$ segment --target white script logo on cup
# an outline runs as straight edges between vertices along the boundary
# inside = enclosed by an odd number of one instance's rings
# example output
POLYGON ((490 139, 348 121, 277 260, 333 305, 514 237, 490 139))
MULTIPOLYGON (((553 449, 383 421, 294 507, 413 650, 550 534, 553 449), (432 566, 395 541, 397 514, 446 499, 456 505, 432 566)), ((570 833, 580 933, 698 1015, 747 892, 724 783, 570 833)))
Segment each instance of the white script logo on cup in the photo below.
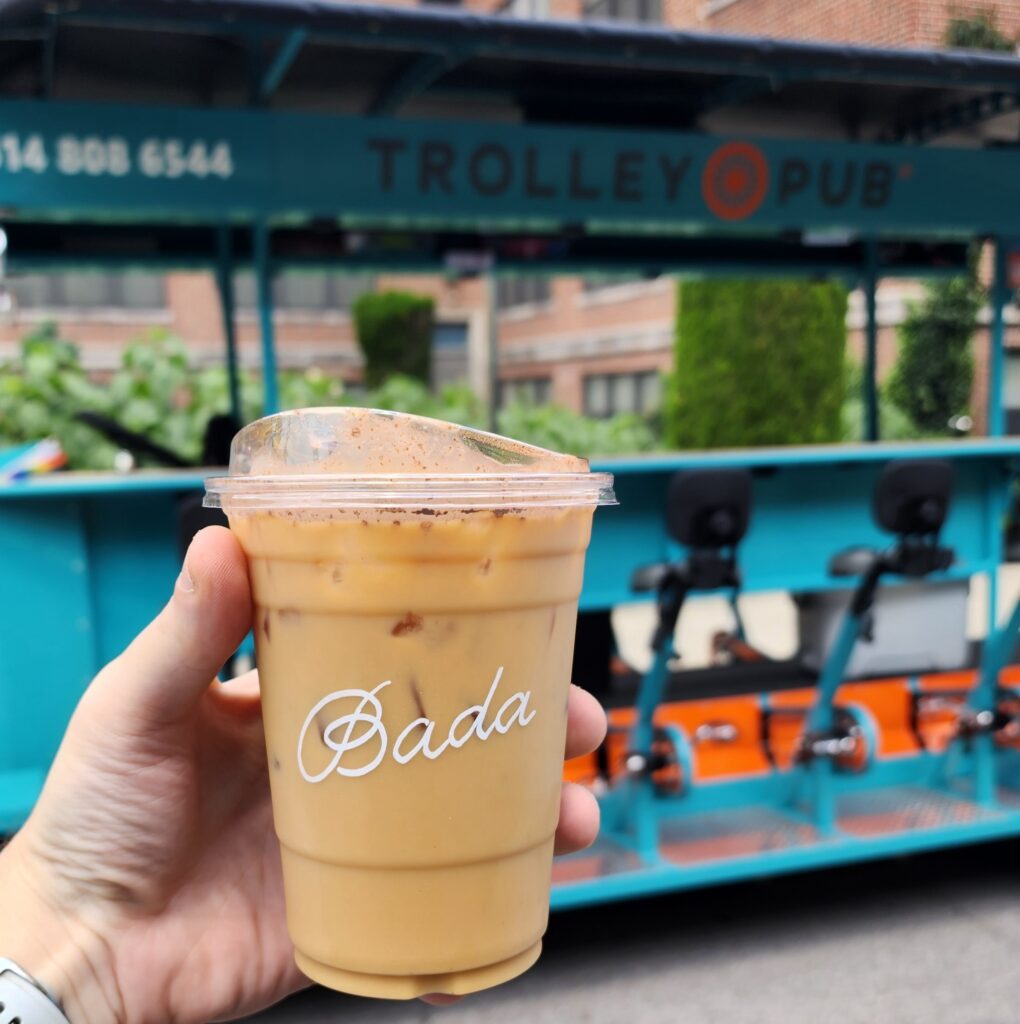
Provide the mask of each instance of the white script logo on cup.
POLYGON ((320 783, 333 773, 345 777, 359 777, 374 772, 389 752, 396 762, 405 765, 419 755, 433 761, 450 748, 459 749, 472 739, 486 741, 495 733, 506 735, 515 724, 525 727, 535 718, 536 710, 529 710, 531 690, 511 694, 492 715, 492 704, 504 672, 500 665, 483 703, 467 707, 455 717, 444 740, 437 746, 432 746, 436 723, 427 717, 414 718, 400 733, 390 748, 387 729, 383 723, 383 707, 378 695, 385 687, 392 685, 392 680, 381 681, 373 690, 347 689, 332 692, 317 702, 307 715, 298 739, 297 760, 302 777, 309 783, 320 783), (320 735, 322 742, 332 753, 324 768, 318 771, 309 771, 306 761, 306 744, 310 733, 320 735), (374 745, 374 754, 368 762, 355 767, 344 766, 343 758, 352 751, 364 747, 371 753, 374 745), (320 716, 324 711, 333 716, 324 723, 320 716), (317 722, 321 728, 314 730, 310 727, 317 722))

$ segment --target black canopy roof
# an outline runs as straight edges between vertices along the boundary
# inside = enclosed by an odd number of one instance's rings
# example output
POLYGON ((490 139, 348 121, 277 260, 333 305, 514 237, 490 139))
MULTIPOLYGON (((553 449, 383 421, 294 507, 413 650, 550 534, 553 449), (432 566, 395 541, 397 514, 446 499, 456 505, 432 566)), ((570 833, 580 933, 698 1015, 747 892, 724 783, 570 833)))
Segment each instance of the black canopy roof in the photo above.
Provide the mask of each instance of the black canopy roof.
POLYGON ((956 145, 1011 144, 1017 141, 1020 59, 968 52, 890 50, 679 32, 614 23, 529 21, 443 9, 340 4, 317 0, 0 0, 0 98, 40 96, 62 99, 135 101, 218 107, 260 104, 286 109, 535 122, 677 128, 721 134, 739 132, 834 139, 924 141, 949 138, 956 145))

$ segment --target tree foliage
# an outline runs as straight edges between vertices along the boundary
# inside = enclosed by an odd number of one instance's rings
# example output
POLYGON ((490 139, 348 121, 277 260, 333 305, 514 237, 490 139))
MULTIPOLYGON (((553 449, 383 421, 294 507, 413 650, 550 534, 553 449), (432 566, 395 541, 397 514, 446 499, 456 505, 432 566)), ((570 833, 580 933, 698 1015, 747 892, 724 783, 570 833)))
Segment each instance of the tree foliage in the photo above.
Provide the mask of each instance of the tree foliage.
POLYGON ((944 35, 944 44, 950 48, 983 50, 1007 52, 1013 49, 1014 43, 998 29, 994 8, 989 7, 969 14, 957 12, 949 20, 944 35))
POLYGON ((379 387, 393 375, 407 376, 427 384, 430 378, 432 337, 434 328, 434 302, 432 298, 407 292, 387 291, 362 294, 354 303, 353 310, 357 339, 365 359, 365 382, 370 387, 379 387))
POLYGON ((679 287, 675 372, 666 391, 665 432, 668 445, 683 448, 705 448, 828 442, 842 439, 845 390, 846 289, 833 282, 755 280, 683 282, 679 287))
POLYGON ((949 419, 968 410, 974 369, 971 342, 983 300, 982 290, 973 274, 929 285, 924 300, 912 306, 899 330, 900 346, 897 362, 888 383, 888 392, 893 401, 905 412, 918 431, 928 434, 950 433, 949 419))

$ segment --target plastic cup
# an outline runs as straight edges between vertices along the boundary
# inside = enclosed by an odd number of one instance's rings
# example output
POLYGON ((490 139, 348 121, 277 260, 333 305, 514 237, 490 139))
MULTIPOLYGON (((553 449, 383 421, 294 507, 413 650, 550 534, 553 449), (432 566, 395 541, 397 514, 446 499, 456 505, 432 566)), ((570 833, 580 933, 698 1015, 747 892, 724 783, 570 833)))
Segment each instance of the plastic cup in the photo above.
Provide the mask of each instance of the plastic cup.
POLYGON ((275 826, 281 848, 288 922, 299 968, 313 980, 339 990, 376 997, 409 998, 432 992, 462 994, 498 984, 523 972, 537 960, 547 922, 553 840, 559 807, 569 676, 583 566, 595 506, 613 502, 610 476, 590 473, 584 461, 441 422, 373 410, 311 409, 271 416, 245 427, 233 441, 229 476, 208 481, 206 504, 222 507, 248 558, 255 607, 255 631, 275 826))

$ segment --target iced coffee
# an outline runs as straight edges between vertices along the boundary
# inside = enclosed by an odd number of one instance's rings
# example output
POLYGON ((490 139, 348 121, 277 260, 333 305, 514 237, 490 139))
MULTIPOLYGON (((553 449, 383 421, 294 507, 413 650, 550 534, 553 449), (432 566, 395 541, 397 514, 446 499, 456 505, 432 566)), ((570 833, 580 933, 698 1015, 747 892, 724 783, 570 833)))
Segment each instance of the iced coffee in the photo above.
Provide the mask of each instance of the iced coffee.
POLYGON ((271 416, 246 427, 233 442, 230 476, 209 482, 209 501, 223 506, 249 560, 275 826, 281 843, 288 920, 299 966, 311 979, 336 989, 371 996, 407 998, 430 992, 465 993, 497 984, 525 971, 538 957, 547 920, 553 836, 557 821, 576 610, 594 507, 612 500, 610 477, 591 473, 584 461, 441 422, 372 410, 320 409, 271 416))

